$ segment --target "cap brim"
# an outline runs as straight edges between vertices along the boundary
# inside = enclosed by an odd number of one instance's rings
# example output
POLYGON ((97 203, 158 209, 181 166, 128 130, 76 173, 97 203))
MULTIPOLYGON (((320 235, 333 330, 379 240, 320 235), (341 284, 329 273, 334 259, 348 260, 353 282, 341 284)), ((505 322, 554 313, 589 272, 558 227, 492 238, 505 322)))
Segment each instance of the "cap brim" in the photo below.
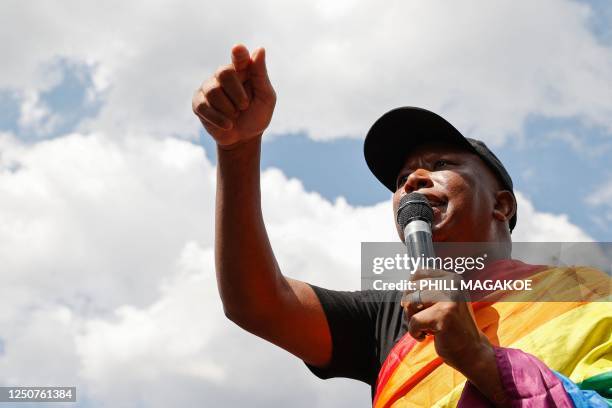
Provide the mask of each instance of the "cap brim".
POLYGON ((435 113, 418 107, 400 107, 387 112, 374 123, 368 132, 364 144, 364 154, 367 165, 378 180, 392 192, 396 191, 396 178, 404 163, 407 155, 418 146, 425 143, 446 142, 463 146, 470 151, 475 151, 469 142, 456 128, 443 118, 435 113))

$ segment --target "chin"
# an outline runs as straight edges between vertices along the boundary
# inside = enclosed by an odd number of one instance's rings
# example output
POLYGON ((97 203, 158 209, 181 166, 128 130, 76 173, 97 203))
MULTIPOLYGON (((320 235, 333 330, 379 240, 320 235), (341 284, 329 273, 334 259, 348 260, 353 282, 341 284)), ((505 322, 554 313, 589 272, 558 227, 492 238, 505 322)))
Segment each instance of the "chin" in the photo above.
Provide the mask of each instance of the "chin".
POLYGON ((434 222, 432 226, 432 240, 435 242, 447 241, 449 237, 447 232, 452 230, 452 225, 450 230, 449 228, 448 222, 449 220, 445 213, 443 213, 438 220, 434 219, 434 222))
POLYGON ((443 242, 447 241, 447 236, 442 229, 436 228, 432 231, 432 241, 435 242, 443 242))

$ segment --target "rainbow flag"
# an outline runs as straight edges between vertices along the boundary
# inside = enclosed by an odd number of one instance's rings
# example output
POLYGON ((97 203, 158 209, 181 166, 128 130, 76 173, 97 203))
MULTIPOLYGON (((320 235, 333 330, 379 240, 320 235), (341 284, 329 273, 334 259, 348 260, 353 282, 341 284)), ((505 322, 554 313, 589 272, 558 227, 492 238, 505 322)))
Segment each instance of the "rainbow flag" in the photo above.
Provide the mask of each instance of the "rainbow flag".
MULTIPOLYGON (((542 268, 533 275, 535 283, 534 290, 539 291, 543 299, 549 290, 574 292, 581 290, 584 298, 598 301, 562 302, 516 301, 510 296, 501 301, 491 302, 482 301, 472 303, 477 325, 488 338, 493 345, 518 349, 533 355, 557 373, 570 397, 581 390, 589 389, 608 399, 608 404, 612 407, 612 313, 610 299, 601 299, 602 293, 609 297, 610 278, 601 272, 590 268, 568 268, 567 279, 559 279, 559 268, 542 268)), ((457 405, 467 379, 459 372, 444 363, 436 354, 432 336, 419 343, 406 333, 394 346, 380 370, 373 404, 374 408, 427 407, 453 407, 457 405)), ((537 293, 530 299, 539 299, 537 293)), ((575 405, 580 406, 578 400, 574 400, 575 405)), ((606 399, 595 397, 602 401, 606 399)))

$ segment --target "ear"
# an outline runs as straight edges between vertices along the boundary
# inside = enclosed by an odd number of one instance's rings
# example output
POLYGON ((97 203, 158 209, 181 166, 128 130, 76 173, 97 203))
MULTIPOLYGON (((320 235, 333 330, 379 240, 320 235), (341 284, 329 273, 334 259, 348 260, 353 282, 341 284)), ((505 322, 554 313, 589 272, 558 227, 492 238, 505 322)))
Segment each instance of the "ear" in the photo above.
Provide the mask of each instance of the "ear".
POLYGON ((493 216, 496 220, 501 221, 505 221, 509 222, 516 212, 517 204, 514 195, 510 191, 506 190, 498 190, 495 195, 495 205, 493 211, 493 216))

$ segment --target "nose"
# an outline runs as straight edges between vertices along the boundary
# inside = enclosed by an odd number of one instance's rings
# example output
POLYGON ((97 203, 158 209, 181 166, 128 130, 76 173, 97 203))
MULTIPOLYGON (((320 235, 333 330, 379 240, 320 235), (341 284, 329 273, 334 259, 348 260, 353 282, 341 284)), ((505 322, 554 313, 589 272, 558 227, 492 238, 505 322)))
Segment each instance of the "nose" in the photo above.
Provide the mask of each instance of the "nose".
POLYGON ((430 177, 430 172, 424 169, 418 169, 410 174, 406 181, 405 185, 403 187, 406 193, 410 193, 414 191, 418 190, 422 188, 428 188, 433 187, 433 182, 430 177))

